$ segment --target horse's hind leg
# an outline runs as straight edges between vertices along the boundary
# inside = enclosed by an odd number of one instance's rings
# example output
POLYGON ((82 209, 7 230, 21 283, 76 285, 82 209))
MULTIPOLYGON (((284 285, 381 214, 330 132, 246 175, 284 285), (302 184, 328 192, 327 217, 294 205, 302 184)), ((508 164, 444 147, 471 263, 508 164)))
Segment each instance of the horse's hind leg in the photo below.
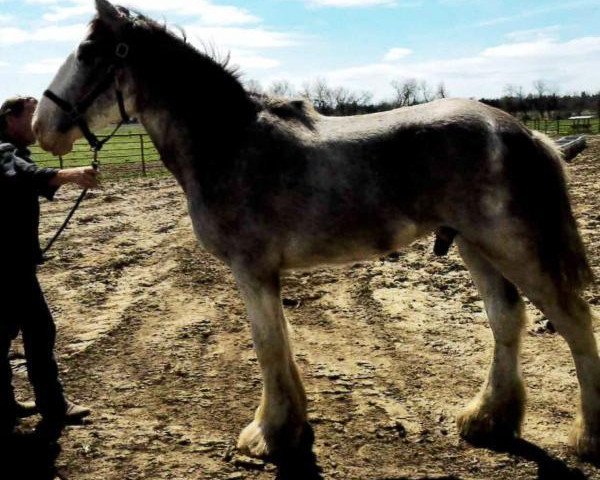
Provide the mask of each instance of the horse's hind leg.
POLYGON ((245 301, 251 323, 254 345, 263 375, 263 387, 261 403, 256 411, 254 421, 243 430, 238 441, 238 448, 245 453, 258 457, 270 457, 299 445, 306 420, 306 397, 297 367, 293 359, 288 337, 288 328, 283 312, 280 296, 279 274, 275 272, 264 274, 245 268, 234 268, 234 273, 245 301))
MULTIPOLYGON (((579 456, 600 459, 600 360, 592 327, 592 315, 588 305, 580 296, 577 288, 572 288, 563 280, 555 278, 541 267, 538 256, 520 240, 523 235, 509 235, 502 240, 488 240, 501 236, 489 234, 488 238, 486 256, 494 267, 518 286, 524 294, 544 313, 567 342, 573 356, 580 388, 581 402, 572 437, 572 441, 579 456)), ((523 323, 515 320, 513 328, 503 331, 493 326, 495 336, 498 329, 501 338, 508 334, 504 341, 506 347, 496 346, 496 351, 503 350, 506 354, 502 363, 509 368, 501 368, 496 365, 497 354, 491 369, 492 375, 495 370, 505 370, 513 373, 512 379, 516 378, 516 363, 511 366, 511 360, 516 353, 517 338, 515 325, 523 323)), ((464 240, 461 244, 461 252, 467 260, 475 249, 468 246, 464 240)), ((486 424, 485 415, 473 413, 468 418, 475 418, 475 424, 486 424)), ((464 429, 467 424, 464 414, 459 421, 463 435, 468 436, 472 428, 464 429)), ((510 388, 510 376, 508 376, 509 391, 516 391, 510 388)), ((497 380, 501 381, 503 375, 496 375, 497 380)))
POLYGON ((515 286, 503 277, 475 248, 459 237, 457 241, 460 253, 471 273, 474 281, 483 299, 495 341, 493 356, 487 379, 479 393, 459 415, 457 421, 460 435, 473 443, 494 444, 513 439, 519 435, 525 407, 525 392, 520 373, 519 360, 520 339, 525 319, 524 304, 515 286))
POLYGON ((575 292, 565 289, 554 294, 536 298, 532 296, 532 300, 546 315, 567 342, 571 351, 574 361, 579 382, 581 399, 579 410, 571 438, 572 443, 578 455, 584 457, 600 459, 600 360, 598 355, 597 346, 592 327, 592 315, 588 304, 575 292))

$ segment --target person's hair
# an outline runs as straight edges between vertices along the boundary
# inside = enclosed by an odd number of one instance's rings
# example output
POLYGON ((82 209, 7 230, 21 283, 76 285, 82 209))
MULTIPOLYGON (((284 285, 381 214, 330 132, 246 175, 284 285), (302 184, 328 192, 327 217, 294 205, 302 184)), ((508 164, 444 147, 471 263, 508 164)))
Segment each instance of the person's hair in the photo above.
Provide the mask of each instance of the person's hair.
POLYGON ((8 116, 16 117, 20 116, 24 109, 27 102, 34 100, 36 100, 32 97, 26 96, 16 96, 8 99, 4 101, 0 107, 0 136, 4 136, 7 124, 7 120, 8 116))

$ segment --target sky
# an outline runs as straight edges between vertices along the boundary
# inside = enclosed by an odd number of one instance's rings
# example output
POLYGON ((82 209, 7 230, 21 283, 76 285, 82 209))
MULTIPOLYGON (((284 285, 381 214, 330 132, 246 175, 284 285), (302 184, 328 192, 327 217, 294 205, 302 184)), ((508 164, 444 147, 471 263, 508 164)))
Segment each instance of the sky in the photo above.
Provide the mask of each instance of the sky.
MULTIPOLYGON (((600 92, 600 0, 187 0, 122 0, 121 4, 135 9, 176 29, 183 28, 189 41, 197 45, 211 45, 222 54, 231 53, 232 63, 239 66, 244 81, 255 80, 267 88, 275 81, 286 80, 297 88, 321 78, 333 87, 342 86, 357 92, 368 91, 379 101, 393 98, 392 82, 414 78, 435 87, 442 81, 451 96, 482 98, 500 97, 509 85, 522 87, 525 93, 532 91, 534 82, 542 79, 550 89, 561 94, 584 91, 591 93, 600 92)), ((50 82, 62 61, 79 43, 94 12, 94 0, 0 0, 0 100, 14 94, 40 95, 50 82)))

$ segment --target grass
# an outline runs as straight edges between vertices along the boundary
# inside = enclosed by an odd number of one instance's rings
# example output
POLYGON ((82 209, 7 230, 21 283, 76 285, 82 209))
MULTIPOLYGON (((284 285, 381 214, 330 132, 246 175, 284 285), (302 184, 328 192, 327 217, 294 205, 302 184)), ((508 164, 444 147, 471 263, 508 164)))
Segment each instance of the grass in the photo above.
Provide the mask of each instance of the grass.
POLYGON ((583 131, 573 127, 574 121, 566 119, 560 120, 531 120, 524 122, 529 128, 540 131, 555 136, 562 136, 580 133, 591 134, 600 134, 600 118, 592 118, 590 121, 590 125, 589 130, 583 131))
MULTIPOLYGON (((144 175, 144 162, 146 169, 146 176, 153 176, 166 174, 158 153, 145 129, 139 124, 123 125, 111 140, 104 145, 98 156, 103 176, 128 178, 134 176, 144 175)), ((61 158, 53 156, 36 145, 31 148, 33 158, 38 165, 56 168, 65 168, 90 165, 94 157, 86 140, 81 139, 74 143, 73 151, 61 158)), ((109 127, 95 133, 101 138, 111 133, 114 127, 109 127)))

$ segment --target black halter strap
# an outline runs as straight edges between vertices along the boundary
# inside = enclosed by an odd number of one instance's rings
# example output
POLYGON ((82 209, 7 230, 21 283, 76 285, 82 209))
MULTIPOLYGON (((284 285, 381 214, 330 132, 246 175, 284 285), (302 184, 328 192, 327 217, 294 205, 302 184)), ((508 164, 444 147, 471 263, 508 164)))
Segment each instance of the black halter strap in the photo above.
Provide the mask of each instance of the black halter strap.
POLYGON ((129 48, 127 44, 123 43, 118 43, 115 50, 115 60, 109 67, 106 73, 93 89, 89 92, 78 102, 74 105, 63 99, 50 90, 45 90, 44 95, 52 101, 67 114, 71 123, 79 128, 91 147, 95 151, 99 151, 103 146, 116 132, 123 124, 129 122, 130 118, 126 112, 123 95, 120 89, 116 85, 115 90, 116 98, 121 116, 121 120, 113 132, 102 140, 99 140, 91 131, 85 118, 85 113, 100 94, 109 88, 112 83, 116 81, 116 72, 118 67, 129 54, 129 48))

